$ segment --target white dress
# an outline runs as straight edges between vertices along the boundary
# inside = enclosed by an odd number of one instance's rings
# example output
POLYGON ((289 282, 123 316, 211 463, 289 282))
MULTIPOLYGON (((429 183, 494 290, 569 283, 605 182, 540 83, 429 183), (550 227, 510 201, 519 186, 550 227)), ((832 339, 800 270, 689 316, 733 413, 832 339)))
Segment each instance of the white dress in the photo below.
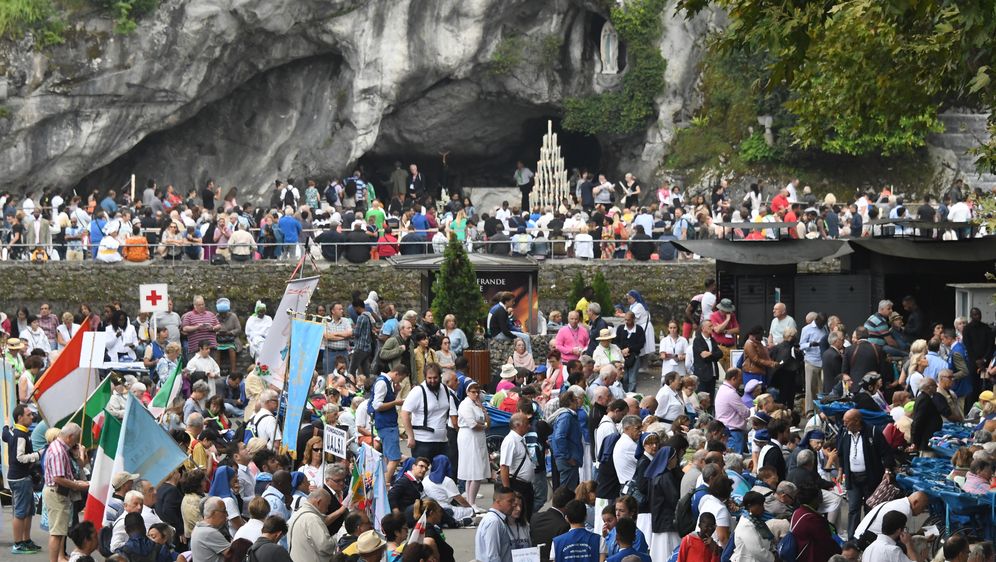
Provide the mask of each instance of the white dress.
POLYGON ((469 398, 465 398, 458 408, 458 427, 457 444, 461 453, 457 469, 457 475, 458 479, 470 481, 488 479, 491 475, 491 469, 486 446, 486 435, 484 430, 477 431, 473 429, 477 424, 485 421, 485 411, 469 398))
POLYGON ((635 324, 644 328, 645 336, 645 344, 641 351, 640 355, 654 354, 657 348, 654 329, 649 312, 640 302, 634 302, 629 308, 630 312, 633 312, 635 316, 635 324))

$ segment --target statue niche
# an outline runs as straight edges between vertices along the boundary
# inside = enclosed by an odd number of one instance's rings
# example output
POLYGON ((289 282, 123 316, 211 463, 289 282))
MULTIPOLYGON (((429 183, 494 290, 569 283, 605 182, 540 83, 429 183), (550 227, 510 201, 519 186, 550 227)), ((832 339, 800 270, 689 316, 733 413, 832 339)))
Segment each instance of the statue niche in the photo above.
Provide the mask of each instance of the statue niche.
POLYGON ((619 50, 618 35, 611 22, 606 21, 602 28, 600 38, 600 61, 601 63, 600 74, 617 74, 619 70, 618 64, 619 54, 619 50))

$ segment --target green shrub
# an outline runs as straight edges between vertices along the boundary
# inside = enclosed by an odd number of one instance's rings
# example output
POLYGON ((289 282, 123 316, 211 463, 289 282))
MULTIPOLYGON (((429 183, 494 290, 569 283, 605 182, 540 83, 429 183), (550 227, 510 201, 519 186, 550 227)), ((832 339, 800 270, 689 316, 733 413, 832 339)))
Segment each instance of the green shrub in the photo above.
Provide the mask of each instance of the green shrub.
POLYGON ((491 57, 490 72, 497 76, 502 76, 510 74, 522 61, 525 47, 525 40, 520 36, 512 36, 501 39, 491 57))
POLYGON ((775 148, 767 145, 763 133, 756 132, 741 142, 739 149, 739 153, 744 162, 750 163, 754 163, 773 160, 777 157, 777 152, 775 148))
POLYGON ((564 127, 568 130, 590 134, 625 134, 640 131, 655 114, 654 99, 664 90, 666 63, 656 44, 661 32, 660 18, 666 2, 662 0, 630 0, 623 5, 612 7, 610 18, 622 39, 626 42, 628 67, 623 77, 620 90, 578 98, 570 98, 565 101, 564 127))
POLYGON ((452 234, 443 255, 443 261, 433 283, 434 298, 432 304, 433 313, 441 320, 448 314, 455 314, 459 326, 472 341, 478 325, 483 322, 487 311, 474 268, 461 242, 452 234))
POLYGON ((9 37, 19 37, 23 32, 43 25, 48 19, 54 15, 54 9, 50 0, 0 0, 0 36, 9 37))
POLYGON ((599 303, 601 310, 601 315, 607 317, 613 316, 614 307, 611 290, 601 270, 598 270, 591 285, 594 293, 594 301, 599 303))

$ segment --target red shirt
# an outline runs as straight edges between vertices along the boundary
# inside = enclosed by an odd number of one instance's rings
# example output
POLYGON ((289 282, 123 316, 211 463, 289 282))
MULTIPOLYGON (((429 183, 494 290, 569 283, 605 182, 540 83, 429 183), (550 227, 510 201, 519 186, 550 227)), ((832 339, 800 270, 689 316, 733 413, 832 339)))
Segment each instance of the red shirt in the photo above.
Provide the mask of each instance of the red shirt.
MULTIPOLYGON (((716 309, 710 316, 710 320, 714 327, 712 338, 717 344, 728 347, 736 344, 736 336, 722 334, 717 331, 715 327, 723 322, 725 313, 716 309)), ((725 329, 730 330, 740 327, 739 326, 735 313, 731 313, 731 318, 725 329)))
POLYGON ((678 562, 719 562, 720 558, 720 553, 708 548, 696 532, 685 536, 681 541, 678 558, 678 562))
POLYGON ((788 198, 780 193, 773 198, 771 205, 771 212, 776 213, 782 209, 787 208, 791 206, 788 198))
MULTIPOLYGON (((798 218, 793 211, 789 210, 786 214, 784 218, 784 222, 793 223, 798 221, 798 218)), ((795 227, 788 228, 790 237, 794 239, 798 239, 798 233, 795 227)))

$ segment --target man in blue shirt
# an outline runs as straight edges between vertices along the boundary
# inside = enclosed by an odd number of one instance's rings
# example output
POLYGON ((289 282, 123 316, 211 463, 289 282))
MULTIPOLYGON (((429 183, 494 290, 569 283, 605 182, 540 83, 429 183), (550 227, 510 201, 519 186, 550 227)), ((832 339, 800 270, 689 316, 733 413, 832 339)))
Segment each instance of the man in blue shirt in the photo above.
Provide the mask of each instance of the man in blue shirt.
POLYGON ((807 415, 813 412, 813 401, 822 388, 821 378, 822 374, 822 354, 820 346, 821 340, 828 335, 826 328, 826 316, 822 313, 816 313, 815 318, 804 327, 801 332, 799 345, 804 355, 805 379, 805 411, 807 415))
POLYGON ((572 391, 560 393, 559 402, 560 408, 551 415, 551 423, 553 430, 551 444, 559 475, 560 486, 566 486, 572 489, 576 488, 579 483, 579 470, 583 462, 583 448, 581 427, 577 411, 579 407, 578 398, 572 391))
POLYGON ((631 496, 623 496, 615 500, 616 526, 605 536, 605 551, 608 556, 613 556, 628 547, 631 551, 647 554, 649 553, 649 543, 643 532, 636 527, 635 522, 638 506, 635 499, 631 496), (620 540, 618 531, 619 525, 624 521, 632 523, 634 530, 632 536, 629 540, 620 540))
POLYGON ((570 526, 569 531, 553 539, 554 562, 600 562, 602 537, 585 529, 586 513, 586 506, 578 500, 572 500, 564 507, 564 514, 570 526))
POLYGON ((116 191, 110 190, 107 195, 100 203, 100 207, 110 216, 117 212, 118 207, 115 201, 116 191))
POLYGON ((636 550, 633 546, 636 539, 636 535, 639 531, 636 526, 636 524, 632 519, 625 518, 618 519, 615 527, 611 532, 614 536, 620 550, 614 554, 609 555, 606 562, 620 562, 628 556, 636 556, 643 562, 653 562, 649 554, 636 550))
POLYGON ((302 226, 300 221, 294 215, 294 210, 290 207, 285 207, 284 214, 278 221, 278 226, 283 235, 284 239, 285 251, 294 258, 299 258, 301 254, 300 242, 302 231, 302 226))
POLYGON ((924 370, 923 375, 938 382, 938 376, 940 371, 948 368, 948 362, 941 358, 939 354, 941 342, 935 338, 928 341, 927 348, 928 351, 927 356, 928 365, 924 370))

